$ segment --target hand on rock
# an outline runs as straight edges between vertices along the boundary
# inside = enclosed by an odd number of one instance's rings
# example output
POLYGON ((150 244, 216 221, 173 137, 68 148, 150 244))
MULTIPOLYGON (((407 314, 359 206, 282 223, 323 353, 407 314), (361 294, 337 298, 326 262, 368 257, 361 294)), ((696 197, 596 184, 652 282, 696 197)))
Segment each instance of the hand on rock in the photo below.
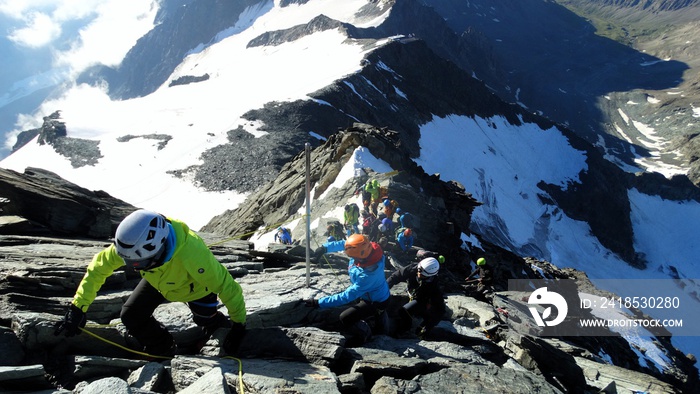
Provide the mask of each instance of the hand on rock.
POLYGON ((309 298, 304 300, 303 301, 307 307, 317 308, 319 305, 318 300, 317 300, 313 298, 309 298))
POLYGON ((232 326, 227 335, 222 346, 223 350, 229 355, 233 355, 237 354, 241 344, 246 332, 246 328, 245 324, 233 322, 232 326))

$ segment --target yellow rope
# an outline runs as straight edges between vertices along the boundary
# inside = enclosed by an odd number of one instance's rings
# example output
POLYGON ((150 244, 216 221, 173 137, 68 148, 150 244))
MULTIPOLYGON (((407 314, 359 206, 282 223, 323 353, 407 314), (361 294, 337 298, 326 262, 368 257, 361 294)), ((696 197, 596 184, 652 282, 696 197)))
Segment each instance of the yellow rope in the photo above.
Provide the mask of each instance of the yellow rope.
MULTIPOLYGON (((172 357, 153 355, 143 352, 138 351, 131 349, 102 337, 86 329, 81 327, 80 330, 97 339, 117 347, 126 351, 146 357, 157 358, 169 360, 173 358, 172 357)), ((238 370, 240 393, 243 394, 244 392, 244 387, 242 377, 242 362, 240 359, 230 356, 225 356, 221 358, 223 358, 236 360, 239 365, 239 372, 238 370)), ((107 327, 117 325, 115 324, 111 324, 107 325, 89 325, 92 327, 107 327)))
POLYGON ((131 349, 119 344, 102 337, 84 328, 80 328, 82 332, 84 332, 91 336, 109 344, 132 353, 147 357, 159 358, 164 359, 172 359, 172 357, 161 356, 153 355, 143 352, 138 351, 131 349))
POLYGON ((239 383, 240 393, 244 393, 244 387, 242 377, 242 363, 240 359, 230 356, 226 356, 222 358, 232 359, 237 361, 239 365, 239 383))

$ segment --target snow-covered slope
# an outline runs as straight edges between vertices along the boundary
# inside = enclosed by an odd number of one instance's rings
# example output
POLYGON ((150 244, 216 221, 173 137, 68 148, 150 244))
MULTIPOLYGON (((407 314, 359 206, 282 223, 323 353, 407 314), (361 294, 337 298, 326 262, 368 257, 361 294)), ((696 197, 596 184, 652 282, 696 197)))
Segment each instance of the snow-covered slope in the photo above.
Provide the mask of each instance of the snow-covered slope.
POLYGON ((57 110, 61 110, 61 120, 66 123, 69 137, 99 140, 102 157, 96 166, 72 168, 70 162, 47 146, 33 142, 3 160, 1 166, 22 172, 27 166, 48 168, 67 179, 90 189, 103 190, 134 205, 166 212, 189 221, 194 228, 200 227, 221 210, 236 208, 244 196, 235 192, 207 192, 197 187, 189 179, 178 179, 167 172, 182 169, 199 162, 202 152, 226 141, 228 131, 241 127, 256 135, 261 135, 260 124, 252 124, 239 117, 244 113, 272 101, 286 101, 307 98, 307 94, 359 69, 362 56, 370 49, 350 40, 338 30, 316 32, 299 40, 271 47, 246 48, 249 41, 262 33, 286 28, 309 21, 322 13, 342 21, 355 22, 353 15, 368 1, 312 1, 305 4, 286 7, 271 7, 271 2, 262 2, 241 14, 236 24, 216 38, 218 42, 203 50, 195 48, 173 75, 171 81, 183 75, 210 75, 208 80, 198 83, 169 87, 167 83, 149 96, 121 101, 110 100, 105 89, 82 84, 69 89, 62 97, 44 102, 37 116, 45 116, 57 110), (164 134, 172 137, 163 149, 158 148, 160 141, 137 137, 121 143, 119 137, 145 135, 164 134))

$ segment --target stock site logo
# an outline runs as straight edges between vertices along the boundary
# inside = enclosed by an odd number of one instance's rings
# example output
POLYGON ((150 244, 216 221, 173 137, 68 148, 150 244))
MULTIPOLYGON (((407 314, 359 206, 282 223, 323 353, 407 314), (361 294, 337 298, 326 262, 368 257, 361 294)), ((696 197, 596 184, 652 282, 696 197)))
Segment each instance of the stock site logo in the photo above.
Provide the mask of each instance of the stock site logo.
POLYGON ((533 305, 553 305, 557 310, 557 315, 555 319, 548 321, 546 320, 552 315, 552 307, 550 306, 546 307, 541 316, 535 307, 528 307, 538 326, 542 327, 547 326, 554 326, 560 324, 566 317, 568 310, 568 306, 565 299, 558 293, 551 291, 547 291, 547 287, 542 287, 535 290, 530 296, 528 300, 528 304, 533 305))

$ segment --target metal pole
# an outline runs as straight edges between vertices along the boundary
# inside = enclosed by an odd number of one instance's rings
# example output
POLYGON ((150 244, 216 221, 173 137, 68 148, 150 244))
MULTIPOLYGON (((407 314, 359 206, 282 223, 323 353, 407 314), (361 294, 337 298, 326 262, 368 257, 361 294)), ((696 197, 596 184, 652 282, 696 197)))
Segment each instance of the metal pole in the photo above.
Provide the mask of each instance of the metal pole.
POLYGON ((310 208, 311 204, 310 193, 310 157, 311 147, 310 143, 306 143, 305 146, 306 170, 306 288, 310 287, 310 208))

